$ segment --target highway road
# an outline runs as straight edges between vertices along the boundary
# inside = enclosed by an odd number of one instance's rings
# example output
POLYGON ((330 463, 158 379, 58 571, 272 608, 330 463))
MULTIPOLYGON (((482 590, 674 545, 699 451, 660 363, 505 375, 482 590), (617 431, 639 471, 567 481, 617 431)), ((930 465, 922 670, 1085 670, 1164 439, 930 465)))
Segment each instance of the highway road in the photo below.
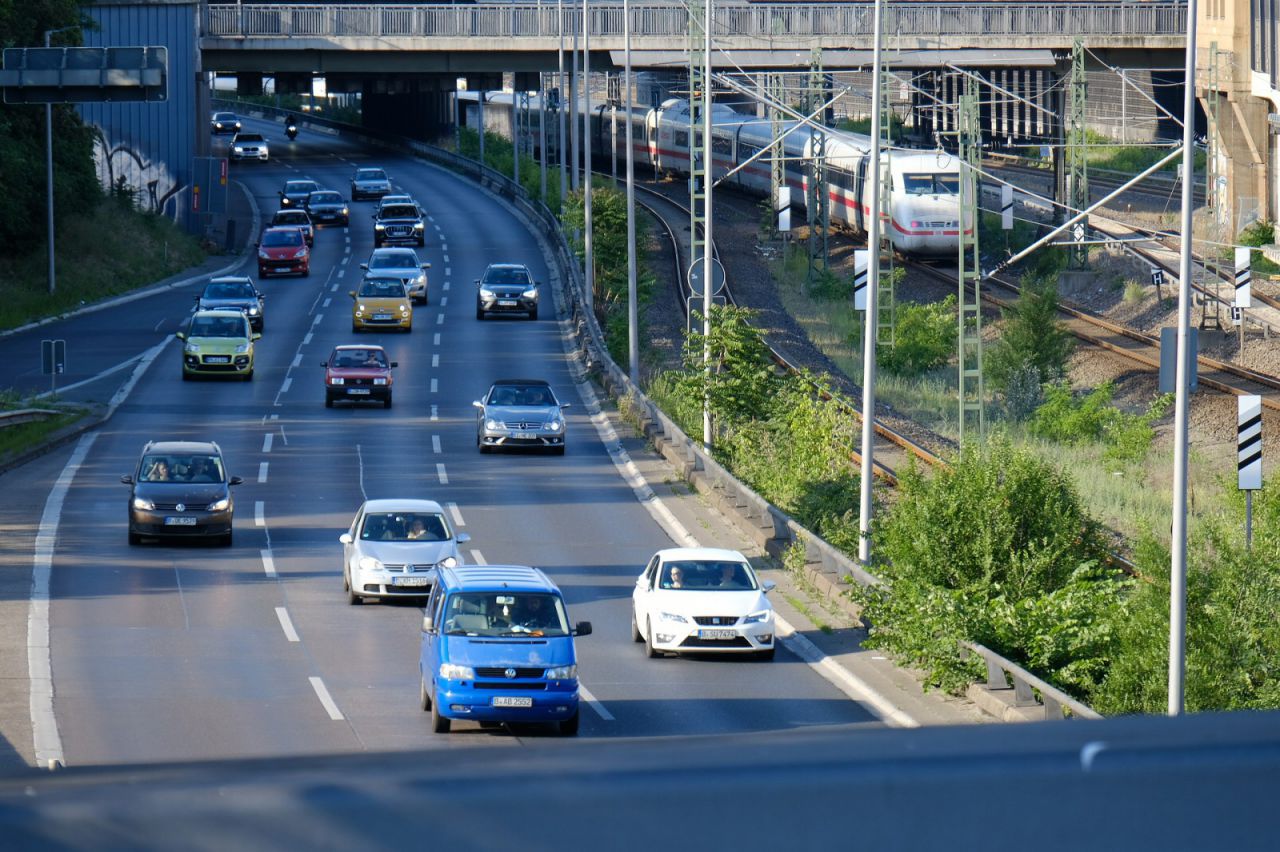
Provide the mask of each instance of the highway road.
MULTIPOLYGON (((289 144, 276 124, 251 121, 272 143, 272 162, 232 166, 267 216, 285 179, 307 177, 344 193, 355 165, 379 164, 429 212, 430 305, 416 308, 412 334, 362 334, 358 340, 381 343, 398 364, 395 407, 324 408, 321 363, 335 344, 352 342, 349 296, 372 245, 372 202, 353 203, 351 227, 318 229, 309 278, 274 278, 260 283, 269 297, 253 382, 181 382, 176 331, 192 304, 196 284, 0 339, 0 358, 30 351, 41 337, 66 337, 84 378, 168 341, 109 422, 89 438, 62 507, 51 573, 50 640, 56 718, 68 766, 516 744, 537 731, 491 731, 460 723, 450 736, 433 735, 417 703, 420 608, 407 602, 350 607, 342 593, 339 537, 364 497, 415 496, 448 503, 461 530, 471 533, 467 561, 528 563, 544 567, 565 592, 572 620, 591 620, 596 633, 578 641, 581 681, 593 700, 582 709, 582 738, 617 738, 879 726, 878 718, 783 649, 773 663, 698 659, 647 660, 629 636, 629 596, 635 576, 652 552, 671 543, 616 471, 575 387, 554 313, 544 308, 541 321, 474 318, 473 281, 490 261, 523 261, 546 283, 549 272, 535 240, 507 208, 454 175, 399 155, 368 152, 338 138, 309 135, 289 144), (220 442, 231 473, 245 478, 236 492, 236 533, 232 549, 183 544, 126 545, 126 486, 120 484, 148 439, 211 439, 220 442), (571 403, 566 456, 478 455, 474 446, 474 399, 499 377, 545 378, 571 403)), ((10 489, 24 487, 21 469, 6 475, 10 489)), ((18 382, 39 389, 44 379, 19 375, 18 382)))

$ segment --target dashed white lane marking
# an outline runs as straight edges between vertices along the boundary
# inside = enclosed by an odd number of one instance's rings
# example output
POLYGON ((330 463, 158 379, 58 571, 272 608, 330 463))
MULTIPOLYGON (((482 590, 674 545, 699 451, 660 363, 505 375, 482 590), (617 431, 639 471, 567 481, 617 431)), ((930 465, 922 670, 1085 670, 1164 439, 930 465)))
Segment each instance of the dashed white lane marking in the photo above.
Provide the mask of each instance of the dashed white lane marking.
POLYGON ((302 345, 308 345, 311 341, 313 336, 313 332, 309 332, 303 337, 302 345))
POLYGON ((446 264, 450 263, 450 259, 448 255, 449 254, 443 254, 443 259, 446 264))
POLYGON ((255 508, 254 513, 256 526, 261 527, 265 526, 265 510, 264 501, 255 501, 255 508))
POLYGON ((470 553, 474 564, 483 565, 488 564, 482 553, 477 549, 470 549, 470 553))
POLYGON ((351 237, 350 239, 349 233, 345 233, 344 238, 344 239, 346 243, 350 243, 351 241, 351 237))
POLYGON ((432 404, 431 408, 430 419, 433 422, 438 421, 438 406, 432 404))
POLYGON ((432 355, 432 367, 435 368, 439 366, 439 357, 438 353, 432 355))
MULTIPOLYGON (((440 247, 443 253, 448 251, 447 243, 442 242, 440 247)), ((445 258, 447 262, 448 258, 446 253, 445 258)))
POLYGON ((301 364, 302 355, 299 351, 295 356, 291 364, 291 368, 298 368, 301 364))
POLYGON ((442 452, 440 437, 438 435, 434 435, 431 437, 433 453, 438 454, 442 452))
POLYGON ((272 578, 278 577, 274 562, 272 551, 269 549, 263 549, 259 551, 265 575, 272 578))
POLYGON ((257 483, 264 483, 267 481, 268 473, 268 467, 269 463, 264 461, 260 463, 257 483))
POLYGON ((160 319, 153 328, 153 332, 157 332, 160 328, 166 321, 166 319, 160 319))
POLYGON ((442 313, 437 316, 437 325, 443 325, 445 320, 445 315, 442 313))
POLYGON ((615 717, 606 709, 602 703, 598 701, 592 693, 579 680, 579 691, 581 696, 604 721, 614 721, 615 717))
POLYGON ((287 376, 283 381, 280 392, 282 394, 287 393, 291 386, 292 378, 287 376))
POLYGON ((334 283, 331 287, 331 292, 337 292, 338 287, 338 283, 334 283))
POLYGON ((331 719, 335 721, 340 721, 344 718, 320 677, 314 676, 310 676, 309 680, 320 701, 331 719))
POLYGON ((438 332, 434 334, 433 341, 433 346, 439 346, 441 342, 441 333, 438 332))
MULTIPOLYGON (((444 283, 443 288, 447 292, 450 288, 450 282, 446 280, 444 283)), ((451 275, 451 267, 446 267, 445 273, 446 277, 451 275)))
POLYGON ((340 267, 337 271, 337 277, 340 278, 344 277, 345 269, 340 267))
POLYGON ((330 306, 331 302, 331 297, 326 297, 322 303, 322 307, 326 308, 330 306))
MULTIPOLYGON (((350 253, 351 249, 350 245, 349 244, 344 246, 344 253, 350 253)), ((348 237, 348 241, 349 243, 349 239, 348 237)))
POLYGON ((447 485, 449 482, 444 463, 437 463, 436 468, 440 485, 447 485))
POLYGON ((51 570, 59 523, 64 501, 74 478, 99 433, 91 432, 83 437, 47 497, 34 547, 32 579, 28 617, 27 650, 30 691, 29 704, 36 762, 40 766, 52 769, 64 763, 63 747, 54 712, 49 613, 51 570))
POLYGON ((268 433, 263 436, 263 442, 262 453, 270 453, 271 451, 274 434, 272 433, 268 433))
POLYGON ((440 305, 443 309, 443 307, 447 306, 448 301, 448 297, 445 296, 440 298, 440 305))
POLYGON ((313 320, 313 325, 317 325, 321 323, 323 318, 323 314, 316 314, 313 320))
POLYGON ((275 611, 284 633, 289 642, 299 642, 300 639, 285 607, 275 607, 275 611))
POLYGON ((432 377, 430 385, 430 393, 438 393, 438 379, 432 377))
POLYGON ((456 526, 460 527, 467 526, 456 503, 450 502, 445 504, 456 526))

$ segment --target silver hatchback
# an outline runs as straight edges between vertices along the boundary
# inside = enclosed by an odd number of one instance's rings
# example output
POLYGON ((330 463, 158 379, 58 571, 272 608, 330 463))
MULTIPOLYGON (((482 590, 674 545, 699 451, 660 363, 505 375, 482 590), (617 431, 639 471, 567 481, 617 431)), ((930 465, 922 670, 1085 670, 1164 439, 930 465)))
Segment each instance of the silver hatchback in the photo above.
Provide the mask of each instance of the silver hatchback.
POLYGON ((522 448, 545 449, 562 456, 566 445, 566 423, 563 413, 571 404, 559 402, 548 383, 540 380, 499 380, 493 384, 483 399, 472 402, 477 410, 477 427, 476 442, 481 454, 502 448, 522 448))

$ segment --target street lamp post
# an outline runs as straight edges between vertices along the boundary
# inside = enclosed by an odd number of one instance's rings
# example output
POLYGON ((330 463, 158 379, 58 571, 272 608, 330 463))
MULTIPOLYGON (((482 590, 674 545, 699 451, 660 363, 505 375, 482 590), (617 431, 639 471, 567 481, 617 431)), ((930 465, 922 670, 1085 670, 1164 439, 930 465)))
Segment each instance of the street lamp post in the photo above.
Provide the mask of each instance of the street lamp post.
POLYGON ((590 27, 589 0, 583 0, 583 67, 582 80, 585 97, 584 119, 582 135, 583 151, 585 159, 583 176, 585 241, 584 246, 586 304, 588 311, 593 310, 594 300, 593 214, 591 123, 591 94, 589 53, 590 49, 590 27))
POLYGON ((629 0, 623 0, 624 32, 624 84, 626 88, 625 103, 625 133, 626 155, 625 163, 628 266, 628 328, 629 374, 632 382, 639 387, 638 297, 635 216, 633 131, 632 126, 632 80, 629 0))
MULTIPOLYGON (((55 261, 54 205, 53 164, 52 103, 46 103, 46 182, 47 204, 48 266, 48 293, 53 296, 56 288, 55 261)), ((51 35, 80 28, 73 26, 44 31, 44 46, 48 49, 51 45, 51 35)))

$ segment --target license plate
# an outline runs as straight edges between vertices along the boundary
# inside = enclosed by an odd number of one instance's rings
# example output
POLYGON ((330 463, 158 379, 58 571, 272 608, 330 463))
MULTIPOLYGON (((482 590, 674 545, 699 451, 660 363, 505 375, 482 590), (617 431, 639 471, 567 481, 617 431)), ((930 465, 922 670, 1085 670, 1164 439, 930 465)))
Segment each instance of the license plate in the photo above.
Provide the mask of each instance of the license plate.
POLYGON ((738 634, 736 630, 714 629, 704 629, 699 631, 699 638, 706 640, 731 640, 737 638, 738 634))
POLYGON ((497 304, 501 307, 513 307, 517 304, 515 300, 498 300, 497 304))
POLYGON ((392 318, 390 314, 375 314, 373 317, 374 320, 382 321, 389 320, 392 318))
POLYGON ((197 518, 189 516, 178 516, 174 517, 166 517, 164 522, 166 526, 195 526, 197 523, 197 518))
POLYGON ((392 584, 396 586, 420 587, 429 585, 429 578, 423 577, 392 577, 392 584))
POLYGON ((214 364, 223 364, 230 363, 230 356, 209 356, 205 358, 205 363, 214 364))
POLYGON ((537 437, 537 433, 529 432, 516 432, 512 434, 513 439, 522 440, 535 440, 537 437))
POLYGON ((529 708, 533 707, 533 699, 530 697, 508 696, 497 696, 493 698, 493 706, 498 707, 529 708))
POLYGON ((366 388, 348 388, 346 392, 350 395, 370 395, 370 390, 366 388))

